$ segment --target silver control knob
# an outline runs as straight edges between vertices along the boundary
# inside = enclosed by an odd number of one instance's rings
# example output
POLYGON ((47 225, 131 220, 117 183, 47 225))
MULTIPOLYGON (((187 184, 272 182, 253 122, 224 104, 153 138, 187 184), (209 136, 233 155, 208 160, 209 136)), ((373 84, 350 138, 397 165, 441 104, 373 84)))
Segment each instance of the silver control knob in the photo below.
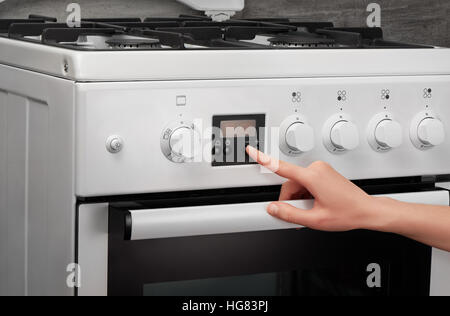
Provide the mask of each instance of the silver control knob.
POLYGON ((194 138, 194 132, 192 129, 185 127, 181 127, 173 132, 170 138, 169 142, 171 150, 174 155, 184 159, 189 160, 193 159, 195 154, 194 143, 193 144, 194 138))
POLYGON ((122 149, 124 144, 123 145, 123 141, 121 137, 116 135, 115 135, 108 137, 108 138, 106 142, 106 148, 108 151, 109 152, 113 154, 119 153, 122 149))
POLYGON ((438 119, 429 117, 431 118, 425 118, 419 125, 417 131, 419 140, 426 146, 437 146, 442 144, 445 140, 445 131, 443 123, 438 119))
POLYGON ((388 119, 387 119, 380 122, 377 126, 375 132, 375 139, 379 146, 384 147, 382 148, 386 149, 396 148, 402 145, 403 140, 403 136, 402 127, 398 122, 388 119))
POLYGON ((286 143, 290 149, 294 151, 303 153, 308 152, 314 149, 314 132, 313 128, 309 125, 301 122, 296 122, 289 127, 286 132, 285 139, 286 143))
POLYGON ((165 130, 161 138, 161 148, 164 155, 173 162, 179 163, 192 162, 201 150, 201 138, 199 133, 195 129, 193 125, 182 124, 174 123, 165 130))
POLYGON ((347 121, 339 121, 332 127, 330 135, 331 141, 333 145, 340 150, 350 151, 356 149, 359 145, 359 134, 357 126, 351 122, 347 121))

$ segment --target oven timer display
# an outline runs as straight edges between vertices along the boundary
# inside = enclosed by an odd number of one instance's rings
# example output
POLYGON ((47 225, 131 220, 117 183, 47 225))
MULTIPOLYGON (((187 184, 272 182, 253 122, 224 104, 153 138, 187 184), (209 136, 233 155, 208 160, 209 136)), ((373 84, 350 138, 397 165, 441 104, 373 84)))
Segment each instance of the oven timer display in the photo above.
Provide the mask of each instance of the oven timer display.
POLYGON ((216 167, 219 166, 229 166, 255 164, 248 156, 245 151, 248 144, 264 151, 265 118, 265 114, 250 114, 248 115, 235 115, 213 116, 213 136, 212 165, 216 167))
POLYGON ((257 125, 256 120, 235 120, 231 121, 223 121, 220 123, 220 127, 222 134, 224 138, 247 137, 257 137, 257 125))

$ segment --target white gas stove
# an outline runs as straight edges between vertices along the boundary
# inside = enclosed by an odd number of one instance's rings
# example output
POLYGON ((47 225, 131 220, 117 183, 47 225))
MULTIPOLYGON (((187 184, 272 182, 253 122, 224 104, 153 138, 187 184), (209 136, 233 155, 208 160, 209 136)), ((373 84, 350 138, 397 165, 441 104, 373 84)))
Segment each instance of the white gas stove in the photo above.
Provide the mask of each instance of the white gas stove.
MULTIPOLYGON (((164 237, 168 247, 177 247, 175 237, 233 233, 228 237, 253 232, 288 230, 293 227, 268 218, 263 207, 284 180, 262 170, 244 155, 245 144, 250 143, 279 158, 303 166, 318 160, 327 161, 347 177, 364 185, 387 186, 384 193, 408 201, 448 204, 448 191, 429 191, 441 177, 450 174, 450 49, 385 41, 381 28, 338 28, 329 23, 307 23, 282 18, 216 21, 202 17, 131 19, 86 19, 79 28, 71 28, 50 18, 33 16, 30 20, 0 20, 0 210, 1 294, 73 294, 75 289, 67 282, 66 266, 79 263, 81 286, 75 292, 80 295, 97 294, 124 294, 117 289, 129 281, 115 272, 117 263, 113 219, 108 224, 108 207, 115 202, 136 202, 159 200, 149 213, 128 208, 132 227, 125 228, 126 239, 153 240, 164 237), (246 214, 253 222, 238 228, 237 220, 246 214), (215 200, 191 202, 198 196, 215 196, 215 200), (229 196, 234 205, 215 207, 229 196), (408 187, 398 193, 394 186, 408 187)), ((141 284, 224 276, 219 271, 208 270, 203 274, 187 272, 182 278, 152 278, 148 271, 130 276, 136 286, 126 294, 139 294, 141 284)), ((254 268, 248 271, 226 271, 226 275, 279 271, 279 267, 271 261, 270 269, 254 268)), ((431 294, 445 292, 442 279, 433 274, 431 294)), ((435 252, 433 263, 440 270, 446 259, 435 252)))

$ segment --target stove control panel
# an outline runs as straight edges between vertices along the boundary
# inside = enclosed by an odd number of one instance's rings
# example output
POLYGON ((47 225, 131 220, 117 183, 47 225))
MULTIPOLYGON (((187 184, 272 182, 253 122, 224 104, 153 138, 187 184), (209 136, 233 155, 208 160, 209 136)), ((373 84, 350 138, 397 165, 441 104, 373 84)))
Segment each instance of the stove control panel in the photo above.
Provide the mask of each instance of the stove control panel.
POLYGON ((256 164, 246 155, 245 148, 249 144, 276 158, 304 167, 318 160, 327 162, 347 178, 355 180, 450 174, 450 105, 450 76, 418 76, 266 79, 169 81, 100 83, 79 84, 77 110, 77 196, 97 196, 192 190, 281 185, 285 180, 256 164))

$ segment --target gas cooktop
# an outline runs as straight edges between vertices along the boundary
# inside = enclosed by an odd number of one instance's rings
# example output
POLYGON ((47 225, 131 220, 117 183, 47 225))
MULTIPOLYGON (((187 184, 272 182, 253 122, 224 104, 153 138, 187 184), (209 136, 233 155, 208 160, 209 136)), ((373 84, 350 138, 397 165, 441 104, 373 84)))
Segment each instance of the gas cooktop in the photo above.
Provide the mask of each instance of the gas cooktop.
POLYGON ((114 50, 158 50, 211 49, 334 49, 348 48, 359 49, 394 48, 398 49, 419 48, 434 48, 430 46, 410 44, 384 40, 382 28, 349 28, 335 27, 331 22, 301 22, 294 19, 280 18, 238 19, 221 22, 214 21, 207 17, 182 15, 176 18, 153 17, 144 19, 136 18, 94 18, 81 20, 80 27, 71 28, 66 23, 58 23, 57 19, 50 17, 30 15, 28 19, 8 19, 0 20, 0 33, 3 37, 75 50, 92 50, 97 51, 114 50))

